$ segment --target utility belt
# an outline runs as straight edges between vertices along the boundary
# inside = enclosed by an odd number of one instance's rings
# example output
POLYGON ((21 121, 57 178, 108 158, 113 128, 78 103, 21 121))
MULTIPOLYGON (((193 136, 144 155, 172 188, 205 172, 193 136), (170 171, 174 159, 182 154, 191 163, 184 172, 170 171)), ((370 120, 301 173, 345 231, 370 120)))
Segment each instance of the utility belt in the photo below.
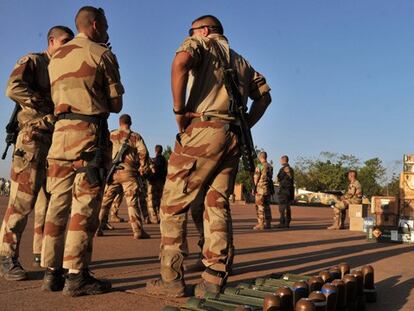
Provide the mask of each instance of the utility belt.
POLYGON ((241 134, 240 127, 236 122, 236 121, 227 120, 219 117, 214 116, 202 115, 204 116, 192 118, 190 122, 191 125, 201 122, 212 121, 214 122, 215 121, 226 124, 227 125, 229 130, 239 136, 241 134))
POLYGON ((93 115, 84 115, 76 113, 62 113, 57 116, 57 121, 64 120, 73 120, 82 121, 95 124, 97 125, 101 125, 102 123, 100 122, 105 121, 106 121, 107 118, 101 116, 93 115))

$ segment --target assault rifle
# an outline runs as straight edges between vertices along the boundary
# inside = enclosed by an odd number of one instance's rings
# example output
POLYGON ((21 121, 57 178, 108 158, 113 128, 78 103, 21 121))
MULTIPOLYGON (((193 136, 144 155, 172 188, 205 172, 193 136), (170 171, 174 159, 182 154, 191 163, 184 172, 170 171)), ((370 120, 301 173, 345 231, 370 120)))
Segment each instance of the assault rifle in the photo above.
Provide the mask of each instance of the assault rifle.
POLYGON ((112 183, 113 179, 113 176, 119 165, 123 162, 125 154, 129 147, 128 142, 132 132, 129 132, 128 136, 122 144, 120 149, 117 153, 114 159, 113 158, 112 164, 107 176, 106 183, 108 184, 112 183))
POLYGON ((251 184, 253 188, 253 192, 256 192, 254 180, 255 165, 254 161, 257 157, 254 145, 250 127, 248 123, 248 118, 247 107, 243 102, 241 94, 238 87, 238 83, 237 72, 232 68, 230 64, 224 56, 217 44, 213 39, 212 41, 218 56, 223 75, 223 82, 229 97, 229 103, 230 101, 229 110, 231 115, 234 115, 238 122, 238 126, 240 143, 240 147, 243 166, 246 171, 249 172, 251 184))
POLYGON ((17 116, 18 113, 21 109, 20 105, 16 104, 15 105, 15 106, 9 121, 7 125, 6 126, 6 137, 5 141, 6 143, 6 147, 2 155, 2 161, 6 158, 8 150, 11 145, 16 143, 17 138, 19 131, 17 116))

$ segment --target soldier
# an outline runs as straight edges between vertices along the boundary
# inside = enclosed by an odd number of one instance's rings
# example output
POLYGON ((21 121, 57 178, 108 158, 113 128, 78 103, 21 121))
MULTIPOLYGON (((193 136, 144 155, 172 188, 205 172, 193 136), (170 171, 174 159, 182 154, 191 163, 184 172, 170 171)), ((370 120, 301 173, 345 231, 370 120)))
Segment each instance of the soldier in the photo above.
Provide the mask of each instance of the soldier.
POLYGON ((152 160, 151 173, 148 178, 147 197, 147 205, 149 216, 150 221, 153 223, 159 223, 159 210, 161 198, 167 174, 167 161, 163 155, 162 156, 163 149, 161 145, 155 145, 155 156, 152 160))
POLYGON ((139 175, 143 175, 149 168, 148 150, 142 137, 131 130, 132 121, 128 113, 120 116, 119 121, 120 129, 112 131, 110 136, 113 147, 112 157, 115 159, 124 143, 129 145, 122 157, 121 162, 116 168, 116 170, 106 188, 99 216, 100 225, 96 236, 102 236, 105 223, 110 209, 115 198, 118 193, 123 192, 127 203, 129 217, 129 221, 131 225, 134 239, 146 239, 150 237, 143 228, 142 220, 139 211, 139 190, 140 186, 138 182, 139 175))
POLYGON ((5 182, 4 178, 0 178, 0 195, 3 196, 5 191, 4 192, 5 188, 4 190, 5 186, 5 182))
MULTIPOLYGON (((37 195, 45 185, 46 177, 46 157, 51 141, 54 120, 53 113, 53 105, 50 95, 50 82, 47 68, 51 57, 60 46, 73 38, 73 32, 65 26, 55 26, 48 31, 48 47, 45 52, 29 54, 19 59, 10 76, 5 94, 21 107, 18 116, 19 130, 13 154, 11 173, 11 185, 9 181, 5 182, 6 193, 10 192, 9 204, 4 217, 0 233, 0 246, 1 266, 0 273, 6 280, 23 280, 28 276, 18 261, 20 240, 26 225, 28 215, 35 206, 37 195)), ((45 209, 48 203, 44 201, 39 203, 39 208, 45 209)))
POLYGON ((70 42, 62 46, 52 58, 49 67, 52 97, 55 105, 54 112, 57 118, 51 146, 48 155, 48 172, 47 187, 51 196, 46 218, 42 251, 41 266, 47 268, 42 285, 42 290, 55 291, 62 290, 65 296, 74 296, 103 293, 111 288, 111 282, 97 280, 90 274, 88 269, 92 253, 92 239, 98 227, 98 215, 105 183, 105 168, 109 167, 111 159, 111 148, 106 120, 111 112, 119 112, 122 107, 122 96, 124 90, 120 80, 118 63, 114 55, 107 46, 108 38, 107 30, 108 26, 104 11, 90 6, 85 6, 78 11, 75 21, 79 34, 70 42), (66 281, 63 277, 63 269, 68 269, 66 281), (66 225, 68 229, 65 236, 66 225))
POLYGON ((229 269, 229 250, 232 245, 232 227, 229 203, 229 196, 233 190, 240 155, 238 141, 236 121, 234 115, 230 112, 229 99, 223 80, 223 67, 218 58, 219 52, 234 68, 238 75, 240 93, 246 105, 249 96, 253 101, 249 115, 249 125, 253 126, 261 117, 270 103, 270 89, 263 76, 254 70, 244 58, 229 48, 228 42, 223 33, 223 27, 216 17, 209 15, 195 19, 188 37, 178 49, 172 65, 172 89, 174 104, 173 109, 179 130, 174 149, 168 164, 168 174, 163 193, 160 213, 161 225, 161 278, 147 283, 147 291, 153 294, 174 297, 184 296, 183 258, 188 254, 186 239, 187 212, 189 208, 201 208, 203 204, 192 204, 200 199, 204 201, 204 228, 203 262, 206 268, 202 275, 203 281, 195 287, 195 296, 203 297, 206 291, 219 292, 226 282, 229 269), (186 97, 187 81, 190 94, 186 97))
POLYGON ((280 215, 279 228, 289 228, 291 220, 291 209, 290 205, 294 198, 294 170, 290 167, 289 162, 289 158, 287 155, 283 155, 280 159, 281 168, 278 173, 277 177, 279 185, 278 195, 279 205, 279 211, 280 215))
POLYGON ((334 220, 333 225, 326 229, 332 230, 336 230, 340 229, 341 230, 345 228, 344 226, 346 217, 346 211, 350 204, 358 204, 362 203, 362 196, 363 194, 361 185, 357 179, 357 172, 354 170, 350 170, 348 173, 348 177, 349 183, 347 191, 343 196, 339 198, 339 200, 334 201, 334 205, 332 206, 334 210, 334 220))
POLYGON ((262 230, 271 228, 272 215, 271 216, 270 201, 271 197, 274 193, 273 176, 273 169, 271 165, 267 162, 267 152, 261 151, 258 156, 260 162, 256 168, 254 176, 254 180, 256 187, 255 199, 256 205, 257 217, 258 223, 252 228, 255 230, 262 230))

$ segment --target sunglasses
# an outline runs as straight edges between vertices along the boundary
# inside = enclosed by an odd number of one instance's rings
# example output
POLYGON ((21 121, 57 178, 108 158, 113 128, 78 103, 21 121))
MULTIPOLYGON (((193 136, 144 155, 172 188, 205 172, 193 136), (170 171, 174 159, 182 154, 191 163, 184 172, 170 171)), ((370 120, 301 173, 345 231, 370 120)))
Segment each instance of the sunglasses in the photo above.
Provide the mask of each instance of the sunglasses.
POLYGON ((190 37, 191 36, 194 34, 194 30, 196 30, 201 29, 206 27, 210 29, 210 30, 215 29, 216 29, 216 27, 209 25, 202 25, 202 26, 191 28, 190 28, 188 32, 190 37))

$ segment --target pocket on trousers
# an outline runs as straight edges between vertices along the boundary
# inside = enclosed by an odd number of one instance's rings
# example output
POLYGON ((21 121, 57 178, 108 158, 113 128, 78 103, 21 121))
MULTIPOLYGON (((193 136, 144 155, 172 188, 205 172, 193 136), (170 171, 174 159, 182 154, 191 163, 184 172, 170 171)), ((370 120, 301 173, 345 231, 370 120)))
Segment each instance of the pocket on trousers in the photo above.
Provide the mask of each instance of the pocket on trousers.
POLYGON ((35 154, 31 152, 22 150, 23 149, 17 149, 14 154, 13 159, 13 168, 12 179, 20 184, 28 184, 30 181, 30 172, 35 158, 35 154))
POLYGON ((193 188, 191 183, 191 179, 192 175, 196 168, 197 164, 197 160, 196 158, 174 152, 170 155, 169 164, 169 168, 168 179, 178 184, 182 184, 182 192, 186 193, 193 188))

